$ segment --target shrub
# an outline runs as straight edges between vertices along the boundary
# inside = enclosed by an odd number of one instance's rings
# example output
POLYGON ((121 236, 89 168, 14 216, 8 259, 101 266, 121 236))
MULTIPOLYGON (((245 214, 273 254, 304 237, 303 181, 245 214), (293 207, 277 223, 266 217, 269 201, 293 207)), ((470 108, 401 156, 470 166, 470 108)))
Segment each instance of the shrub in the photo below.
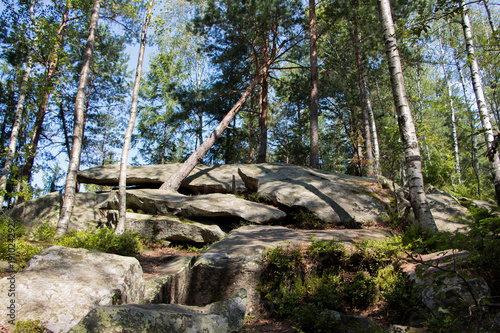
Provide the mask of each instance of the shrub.
POLYGON ((50 223, 46 222, 42 224, 31 234, 31 238, 36 241, 45 242, 51 242, 53 241, 56 234, 56 226, 50 224, 50 223))
POLYGON ((142 251, 142 246, 139 238, 139 234, 135 232, 126 232, 120 235, 115 235, 113 229, 109 228, 101 228, 96 231, 91 230, 79 231, 71 231, 55 241, 55 244, 67 247, 79 248, 83 248, 91 250, 95 250, 103 252, 127 256, 133 256, 138 254, 142 251))
POLYGON ((380 295, 380 290, 393 290, 397 281, 395 263, 403 251, 398 238, 381 243, 362 242, 356 246, 347 248, 339 242, 331 241, 317 241, 313 239, 311 245, 306 248, 297 247, 280 247, 269 250, 265 255, 265 264, 258 288, 266 302, 272 315, 289 320, 305 332, 322 332, 341 331, 346 328, 339 329, 340 321, 333 318, 337 316, 336 311, 345 312, 351 312, 355 310, 363 310, 378 301, 380 295))

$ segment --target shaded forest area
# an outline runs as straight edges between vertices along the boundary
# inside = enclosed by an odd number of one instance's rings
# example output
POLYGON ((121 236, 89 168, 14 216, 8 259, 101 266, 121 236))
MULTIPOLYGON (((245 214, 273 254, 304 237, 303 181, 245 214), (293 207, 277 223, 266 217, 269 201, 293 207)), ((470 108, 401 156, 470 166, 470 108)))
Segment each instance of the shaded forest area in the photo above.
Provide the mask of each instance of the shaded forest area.
MULTIPOLYGON (((459 196, 487 199, 495 199, 495 184, 500 185, 500 168, 496 149, 500 122, 499 51, 498 16, 500 8, 498 1, 391 1, 395 35, 382 26, 380 10, 387 1, 363 0, 333 0, 305 3, 293 0, 193 1, 174 0, 167 2, 107 0, 51 1, 23 0, 3 0, 1 30, 0 127, 2 178, 0 182, 3 205, 11 206, 29 198, 64 188, 68 163, 72 150, 78 158, 75 170, 106 164, 118 164, 130 111, 133 73, 127 71, 127 44, 138 48, 141 30, 150 25, 147 48, 153 47, 153 52, 138 89, 137 121, 131 139, 134 164, 159 164, 185 161, 206 139, 231 108, 248 92, 225 131, 216 135, 217 141, 199 161, 208 164, 279 162, 295 164, 361 176, 385 176, 405 186, 414 179, 412 163, 421 162, 423 181, 459 196), (411 117, 396 112, 403 108, 395 96, 386 54, 391 37, 396 40, 404 76, 404 83, 411 117), (409 118, 413 121, 419 152, 408 152, 416 146, 400 126, 409 118), (43 175, 42 187, 33 185, 35 174, 43 175), (149 7, 150 24, 145 19, 149 7), (92 23, 96 27, 91 40, 92 23)), ((99 189, 85 186, 86 192, 99 189)))

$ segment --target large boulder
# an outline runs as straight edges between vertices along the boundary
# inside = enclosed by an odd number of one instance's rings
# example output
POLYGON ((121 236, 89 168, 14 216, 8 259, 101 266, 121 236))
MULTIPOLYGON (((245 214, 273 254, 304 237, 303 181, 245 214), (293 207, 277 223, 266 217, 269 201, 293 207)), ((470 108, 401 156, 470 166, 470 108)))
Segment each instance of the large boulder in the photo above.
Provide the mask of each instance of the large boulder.
MULTIPOLYGON (((7 213, 9 217, 21 220, 23 224, 28 230, 32 230, 40 226, 41 223, 47 222, 52 225, 57 225, 59 218, 62 200, 62 195, 58 192, 53 192, 35 199, 22 203, 7 213)), ((106 221, 105 217, 99 210, 97 206, 106 200, 109 195, 106 193, 76 193, 73 212, 68 225, 68 230, 84 230, 93 227, 102 222, 106 221)))
POLYGON ((219 226, 199 223, 191 221, 182 220, 174 216, 163 216, 131 213, 127 211, 126 216, 126 230, 139 232, 143 236, 155 240, 160 240, 205 243, 211 243, 219 240, 225 236, 225 233, 221 230, 219 226))
POLYGON ((461 205, 457 199, 445 192, 439 190, 429 185, 426 189, 426 196, 433 216, 439 231, 457 232, 463 232, 468 230, 467 222, 471 220, 467 208, 461 205))
POLYGON ((350 176, 336 173, 324 172, 304 167, 285 164, 261 164, 257 165, 241 165, 238 172, 249 189, 256 190, 257 195, 268 200, 276 201, 283 205, 294 208, 304 208, 310 211, 322 220, 329 223, 344 224, 349 224, 354 221, 360 223, 381 221, 386 215, 384 205, 363 183, 376 183, 373 179, 350 176))
MULTIPOLYGON (((54 246, 40 252, 29 261, 24 271, 14 275, 15 298, 10 298, 8 293, 0 293, 0 303, 7 304, 15 300, 15 317, 16 321, 39 320, 41 325, 55 333, 66 332, 75 325, 91 310, 97 306, 142 302, 144 293, 144 285, 141 266, 135 258, 102 253, 95 251, 54 246)), ((0 310, 0 324, 8 325, 9 308, 2 306, 0 310)), ((13 281, 8 278, 3 278, 0 282, 0 290, 8 290, 13 281)))
MULTIPOLYGON (((307 209, 324 221, 330 223, 350 224, 354 221, 360 223, 381 221, 386 216, 383 203, 365 184, 376 184, 375 179, 356 177, 336 173, 324 172, 304 167, 287 164, 241 164, 237 165, 208 166, 198 165, 187 179, 182 183, 181 187, 195 193, 230 193, 234 191, 241 192, 256 192, 256 195, 266 199, 294 209, 307 209)), ((155 183, 158 187, 169 175, 180 166, 176 164, 151 166, 133 166, 127 174, 127 184, 141 184, 138 180, 139 175, 147 175, 149 180, 143 179, 143 185, 155 183)), ((79 181, 110 185, 118 185, 119 166, 106 166, 79 171, 79 181)))
MULTIPOLYGON (((174 192, 165 191, 154 189, 136 189, 127 191, 127 207, 136 211, 141 211, 147 214, 151 214, 158 215, 171 213, 189 218, 205 218, 213 220, 217 218, 232 218, 236 220, 243 220, 254 223, 270 223, 285 218, 286 214, 280 210, 274 207, 245 200, 237 197, 231 194, 212 194, 189 196, 184 195, 174 192)), ((119 200, 111 199, 101 206, 101 208, 112 209, 117 209, 119 200)), ((112 192, 110 196, 114 196, 112 192)))
POLYGON ((441 311, 446 311, 465 304, 466 308, 479 305, 479 300, 483 297, 489 296, 490 292, 489 288, 485 280, 481 277, 472 274, 466 269, 462 268, 464 262, 471 254, 465 251, 447 250, 426 255, 410 258, 406 264, 402 266, 403 270, 416 284, 419 291, 419 295, 423 302, 435 315, 439 315, 441 311))
POLYGON ((260 296, 256 289, 262 269, 263 255, 266 250, 279 246, 284 246, 298 244, 310 244, 313 238, 317 240, 335 240, 340 242, 349 243, 362 239, 372 239, 381 240, 393 235, 390 231, 382 230, 341 230, 307 231, 293 230, 278 226, 264 226, 254 225, 243 227, 233 230, 222 240, 214 244, 197 258, 192 264, 189 282, 185 287, 186 292, 181 296, 176 297, 181 304, 202 306, 229 297, 236 289, 243 288, 248 291, 248 311, 253 312, 259 309, 260 296))
POLYGON ((204 307, 193 307, 174 304, 155 304, 111 306, 101 306, 94 309, 74 328, 69 332, 76 333, 124 333, 128 332, 141 333, 180 333, 203 332, 232 333, 240 332, 243 326, 246 309, 246 293, 244 288, 236 291, 226 300, 208 305, 204 307))

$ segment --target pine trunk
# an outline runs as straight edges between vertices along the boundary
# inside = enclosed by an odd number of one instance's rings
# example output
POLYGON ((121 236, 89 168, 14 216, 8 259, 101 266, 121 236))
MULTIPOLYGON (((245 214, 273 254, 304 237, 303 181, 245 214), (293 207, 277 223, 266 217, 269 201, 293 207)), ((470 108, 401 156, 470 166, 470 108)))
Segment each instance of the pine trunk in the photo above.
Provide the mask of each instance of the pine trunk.
POLYGON ((409 187, 410 201, 415 217, 419 222, 423 230, 436 232, 437 228, 425 195, 421 164, 421 160, 416 133, 406 94, 401 64, 395 36, 395 32, 389 0, 378 0, 387 58, 391 81, 392 89, 401 137, 404 149, 405 157, 405 162, 409 187))
POLYGON ((267 149, 268 133, 268 127, 267 129, 268 121, 268 74, 267 70, 261 77, 260 83, 259 100, 259 107, 260 111, 259 118, 259 149, 257 159, 257 163, 265 163, 266 161, 267 149))
POLYGON ((489 156, 491 172, 493 176, 494 185, 497 202, 500 206, 500 163, 498 149, 493 148, 494 136, 486 103, 477 61, 473 44, 473 40, 471 26, 468 14, 468 10, 464 1, 462 1, 462 23, 468 57, 468 62, 470 67, 473 85, 480 117, 483 128, 489 156))
POLYGON ((374 162, 372 148, 372 143, 370 125, 370 118, 368 108, 368 92, 367 88, 366 77, 363 72, 362 59, 360 47, 360 36, 357 27, 355 27, 354 32, 354 46, 356 57, 356 63, 358 71, 359 87, 360 94, 361 100, 361 106, 363 118, 363 124, 362 128, 364 143, 366 158, 366 176, 371 177, 373 176, 373 166, 374 162))
MULTIPOLYGON (((247 88, 239 100, 226 115, 211 134, 182 165, 175 173, 171 175, 167 181, 161 185, 160 189, 162 190, 177 191, 179 188, 182 182, 196 166, 199 160, 201 160, 228 126, 248 97, 261 78, 258 75, 247 88)), ((261 71, 261 75, 267 72, 267 67, 261 71)))
POLYGON ((318 77, 317 54, 317 45, 316 19, 315 0, 309 0, 310 26, 310 75, 311 79, 310 110, 310 140, 311 144, 310 159, 310 164, 312 168, 319 168, 319 138, 318 115, 319 104, 318 89, 318 77))
POLYGON ((12 167, 15 155, 19 130, 21 122, 22 116, 22 112, 26 95, 26 90, 29 77, 32 67, 32 56, 30 51, 27 58, 26 67, 25 73, 23 75, 19 91, 20 91, 18 102, 16 106, 15 114, 15 118, 11 133, 8 149, 8 153, 6 159, 0 178, 0 208, 2 205, 5 197, 7 181, 9 175, 12 167))
MULTIPOLYGON (((43 129, 43 124, 49 101, 53 84, 53 80, 58 62, 58 54, 61 47, 61 43, 64 35, 68 20, 70 9, 68 5, 62 17, 62 20, 57 33, 57 43, 49 56, 49 60, 45 80, 45 93, 42 98, 41 104, 39 105, 33 131, 30 142, 26 151, 26 157, 25 161, 20 169, 18 183, 19 187, 23 178, 29 183, 31 179, 31 174, 35 158, 39 140, 43 129)), ((24 200, 22 197, 20 200, 16 200, 17 203, 24 200)))
POLYGON ((90 65, 94 48, 96 31, 98 26, 98 19, 100 8, 101 0, 95 0, 92 10, 89 35, 88 35, 86 47, 83 57, 82 66, 75 104, 74 124, 73 133, 73 139, 70 159, 68 169, 61 213, 57 228, 57 235, 61 236, 65 234, 67 230, 71 216, 75 197, 75 193, 77 181, 76 177, 79 168, 83 133, 85 105, 85 98, 90 72, 90 65))

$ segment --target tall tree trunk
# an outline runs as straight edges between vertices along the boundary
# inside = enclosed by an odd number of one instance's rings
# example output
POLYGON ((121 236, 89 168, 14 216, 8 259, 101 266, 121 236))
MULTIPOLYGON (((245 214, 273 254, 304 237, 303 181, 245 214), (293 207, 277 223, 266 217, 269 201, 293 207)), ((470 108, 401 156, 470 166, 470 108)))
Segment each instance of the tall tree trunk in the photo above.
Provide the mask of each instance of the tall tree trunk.
POLYGON ((29 77, 32 67, 32 51, 30 50, 27 58, 26 65, 26 69, 23 75, 21 83, 19 97, 15 112, 15 118, 11 133, 8 149, 8 153, 6 159, 0 178, 0 208, 3 204, 6 191, 7 180, 11 170, 13 163, 15 155, 19 131, 22 117, 22 113, 24 105, 26 94, 26 90, 29 77))
POLYGON ((128 154, 130 147, 131 138, 135 123, 137 110, 139 90, 143 64, 148 29, 152 13, 153 5, 153 0, 150 0, 148 4, 148 8, 142 30, 140 47, 136 72, 136 76, 134 84, 130 116, 128 126, 125 134, 120 166, 119 187, 119 219, 115 230, 115 234, 121 234, 125 231, 126 213, 126 188, 127 166, 128 154))
POLYGON ((497 30, 495 25, 493 21, 490 9, 489 4, 487 0, 483 0, 483 3, 487 13, 488 19, 488 21, 490 25, 492 31, 495 38, 497 38, 496 34, 496 30, 497 30))
POLYGON ((500 206, 500 166, 499 153, 497 149, 493 148, 494 136, 484 94, 478 65, 474 50, 472 33, 470 21, 468 15, 468 8, 463 0, 461 4, 462 10, 462 22, 468 58, 468 62, 470 67, 473 85, 480 117, 484 131, 485 139, 487 146, 490 162, 491 171, 494 181, 494 185, 497 202, 500 206))
POLYGON ((64 108, 62 100, 59 106, 59 112, 58 117, 59 117, 61 121, 61 125, 64 137, 65 146, 67 151, 68 157, 69 159, 71 149, 70 146, 69 135, 65 117, 64 112, 64 108))
POLYGON ((425 195, 421 164, 421 160, 415 128, 409 106, 406 94, 401 64, 395 36, 395 32, 389 0, 378 0, 382 27, 383 31, 387 58, 390 75, 393 94, 400 132, 405 154, 405 161, 409 186, 410 200, 415 217, 421 225, 422 229, 429 231, 436 232, 437 228, 425 195))
POLYGON ((318 76, 317 53, 317 31, 315 0, 309 0, 310 28, 310 76, 311 82, 310 105, 310 140, 311 144, 310 159, 310 164, 312 168, 319 168, 319 137, 318 114, 319 105, 318 86, 318 76))
MULTIPOLYGON (((471 104, 469 101, 466 88, 466 84, 462 69, 459 63, 454 50, 455 62, 459 75, 464 97, 464 101, 468 111, 469 117, 469 122, 471 129, 471 134, 472 138, 471 143, 471 156, 472 164, 477 183, 478 197, 481 193, 481 184, 479 174, 479 160, 477 142, 477 136, 473 114, 472 110, 469 109, 471 104)), ((451 27, 449 32, 452 32, 451 27)))
MULTIPOLYGON (((176 172, 172 174, 166 182, 161 185, 160 189, 162 190, 177 191, 183 181, 190 173, 213 145, 230 123, 259 81, 261 81, 260 76, 257 76, 246 89, 241 97, 218 125, 208 138, 204 141, 182 165, 176 172)), ((269 64, 266 64, 264 68, 260 71, 260 75, 267 73, 269 64)))
MULTIPOLYGON (((47 68, 45 80, 45 92, 43 96, 36 115, 36 118, 30 142, 26 150, 26 159, 21 168, 20 168, 18 184, 20 185, 23 178, 29 183, 31 179, 31 174, 35 158, 39 140, 42 132, 44 119, 50 98, 53 83, 53 79, 55 75, 58 62, 58 55, 67 24, 70 8, 68 5, 62 17, 62 20, 57 33, 57 42, 49 57, 49 62, 47 68)), ((24 200, 21 197, 16 202, 24 200)))
POLYGON ((360 35, 358 31, 357 23, 357 19, 355 19, 355 24, 353 40, 354 38, 354 46, 356 57, 356 63, 358 71, 359 84, 359 88, 361 99, 361 106, 363 118, 363 124, 362 129, 365 149, 366 155, 366 176, 371 177, 373 176, 373 166, 374 162, 372 150, 372 142, 370 130, 370 118, 368 108, 368 93, 366 80, 366 76, 363 70, 362 59, 360 47, 360 35))
POLYGON ((268 135, 267 131, 268 119, 268 70, 261 76, 260 82, 259 99, 259 107, 260 111, 259 118, 259 149, 257 159, 257 163, 266 163, 267 147, 268 135))
POLYGON ((366 98, 366 104, 370 122, 373 147, 374 171, 377 178, 380 176, 380 152, 378 139, 377 130, 374 114, 370 98, 370 94, 367 83, 365 78, 364 83, 364 87, 366 98))
POLYGON ((70 159, 68 169, 61 213, 57 228, 57 235, 61 236, 65 234, 67 230, 71 216, 74 202, 77 179, 76 178, 79 167, 82 144, 84 117, 85 99, 86 91, 90 73, 90 65, 94 48, 96 31, 98 27, 98 19, 100 8, 101 0, 95 0, 92 10, 89 35, 88 35, 86 47, 83 57, 82 66, 75 104, 74 124, 73 133, 73 139, 70 159))
POLYGON ((459 148, 457 131, 456 120, 456 114, 453 102, 453 97, 452 90, 448 75, 447 70, 445 63, 445 56, 442 43, 440 43, 441 58, 442 69, 443 67, 444 78, 446 82, 449 102, 451 114, 452 136, 453 140, 453 147, 455 158, 455 164, 456 162, 455 170, 457 175, 458 183, 460 184, 462 183, 461 178, 460 157, 459 154, 459 148))

